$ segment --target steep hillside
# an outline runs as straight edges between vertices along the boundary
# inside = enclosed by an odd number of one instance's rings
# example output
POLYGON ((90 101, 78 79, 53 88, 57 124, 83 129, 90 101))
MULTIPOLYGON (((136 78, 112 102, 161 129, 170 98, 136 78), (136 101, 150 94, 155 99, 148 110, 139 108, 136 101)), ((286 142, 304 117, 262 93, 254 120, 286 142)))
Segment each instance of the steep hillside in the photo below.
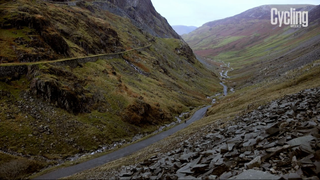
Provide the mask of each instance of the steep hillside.
POLYGON ((276 78, 280 74, 318 59, 320 54, 319 49, 319 11, 319 6, 303 5, 267 5, 251 9, 238 15, 224 19, 211 22, 205 24, 201 27, 189 34, 183 36, 187 43, 192 47, 196 54, 210 59, 216 61, 221 61, 230 62, 235 71, 230 72, 230 75, 234 75, 234 82, 239 82, 236 84, 242 86, 258 82, 267 78, 276 78), (305 28, 292 28, 283 24, 280 28, 278 25, 272 25, 270 21, 270 11, 272 7, 282 10, 289 10, 291 7, 296 9, 296 11, 309 11, 309 25, 305 28))
POLYGON ((173 26, 172 26, 175 31, 180 35, 187 34, 195 30, 196 29, 198 28, 194 26, 175 25, 173 26))
POLYGON ((27 2, 22 5, 9 1, 5 3, 2 1, 1 16, 1 26, 0 41, 3 48, 0 54, 0 59, 2 63, 11 62, 27 62, 44 60, 51 60, 66 57, 76 57, 91 54, 97 54, 122 51, 128 49, 145 45, 151 38, 146 37, 149 35, 166 38, 180 38, 163 17, 156 12, 150 1, 144 1, 125 1, 95 2, 91 3, 84 1, 76 2, 77 6, 70 7, 61 5, 57 8, 58 4, 46 3, 39 0, 37 4, 27 2), (137 33, 131 32, 132 25, 135 25, 134 29, 139 30, 137 33))
POLYGON ((160 15, 155 9, 152 4, 150 0, 121 1, 113 0, 107 0, 107 2, 94 2, 95 5, 97 5, 103 9, 113 13, 120 16, 129 18, 134 25, 141 30, 145 31, 154 36, 169 38, 180 38, 178 34, 173 31, 172 27, 168 24, 167 20, 160 15))
POLYGON ((116 144, 120 145, 134 141, 136 135, 143 136, 156 130, 161 126, 176 121, 175 116, 201 105, 209 103, 207 97, 221 90, 218 79, 215 74, 205 68, 198 62, 189 46, 175 33, 165 19, 155 11, 150 0, 93 2, 89 1, 81 1, 70 5, 28 0, 6 1, 2 0, 0 6, 1 14, 0 19, 1 25, 0 42, 1 46, 0 87, 0 179, 18 179, 47 166, 63 162, 69 157, 78 156, 98 149, 108 150, 116 144))

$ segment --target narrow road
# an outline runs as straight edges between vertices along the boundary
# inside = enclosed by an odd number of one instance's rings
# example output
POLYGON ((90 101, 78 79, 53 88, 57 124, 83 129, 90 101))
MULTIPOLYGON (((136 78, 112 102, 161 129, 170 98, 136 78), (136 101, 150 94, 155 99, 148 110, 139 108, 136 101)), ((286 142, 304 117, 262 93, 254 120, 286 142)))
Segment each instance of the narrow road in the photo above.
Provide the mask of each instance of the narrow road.
POLYGON ((204 107, 195 112, 193 116, 185 123, 182 123, 168 130, 149 138, 139 142, 123 148, 106 155, 93 159, 83 163, 68 167, 62 168, 47 174, 40 176, 34 179, 57 179, 71 175, 85 170, 99 166, 109 162, 129 155, 150 145, 163 139, 184 128, 191 124, 193 122, 202 118, 205 114, 207 110, 211 105, 204 107))

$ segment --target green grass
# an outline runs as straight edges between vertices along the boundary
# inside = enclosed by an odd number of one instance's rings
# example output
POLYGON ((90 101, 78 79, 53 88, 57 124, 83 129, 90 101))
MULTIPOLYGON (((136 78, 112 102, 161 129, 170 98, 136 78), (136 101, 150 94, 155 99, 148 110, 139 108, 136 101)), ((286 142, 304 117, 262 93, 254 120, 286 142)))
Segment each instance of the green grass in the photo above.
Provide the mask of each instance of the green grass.
POLYGON ((241 51, 229 51, 221 53, 219 55, 211 57, 218 60, 222 60, 224 61, 228 59, 227 63, 228 62, 233 62, 231 61, 236 60, 238 59, 238 55, 239 55, 241 51))
POLYGON ((245 36, 232 36, 224 38, 223 37, 222 41, 217 44, 213 44, 210 46, 208 47, 212 48, 212 49, 221 47, 233 42, 243 38, 245 38, 245 36))
POLYGON ((0 34, 1 34, 0 38, 13 38, 11 39, 19 38, 19 37, 23 38, 28 41, 30 41, 30 37, 25 34, 32 31, 31 29, 27 27, 23 27, 23 29, 12 29, 8 30, 4 29, 0 29, 0 34))
POLYGON ((29 160, 25 158, 21 157, 17 157, 7 154, 1 153, 0 151, 0 178, 3 179, 22 179, 27 178, 27 176, 31 174, 30 172, 34 171, 39 170, 45 166, 47 164, 34 160, 29 160))

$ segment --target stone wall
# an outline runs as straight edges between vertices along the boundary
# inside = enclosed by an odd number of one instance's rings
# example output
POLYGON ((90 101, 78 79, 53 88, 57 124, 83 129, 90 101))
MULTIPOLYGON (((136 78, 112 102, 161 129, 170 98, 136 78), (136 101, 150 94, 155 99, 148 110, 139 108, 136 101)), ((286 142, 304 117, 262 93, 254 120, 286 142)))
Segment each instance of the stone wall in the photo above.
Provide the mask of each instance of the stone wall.
MULTIPOLYGON (((81 66, 82 63, 93 62, 97 61, 98 59, 102 59, 107 60, 117 58, 122 58, 122 54, 124 53, 128 53, 135 50, 142 50, 151 46, 151 44, 149 44, 149 45, 131 50, 128 51, 111 54, 96 55, 92 56, 77 58, 71 58, 66 60, 49 62, 51 64, 59 66, 68 66, 72 68, 76 68, 77 66, 81 66)), ((28 67, 33 66, 31 62, 30 65, 17 65, 5 66, 1 66, 1 62, 0 64, 0 80, 1 78, 10 77, 18 77, 22 75, 26 75, 28 72, 28 67)))
MULTIPOLYGON (((81 66, 80 64, 86 63, 89 62, 94 62, 98 60, 98 59, 102 59, 107 60, 115 58, 121 58, 121 54, 114 54, 110 55, 103 55, 90 57, 76 58, 71 59, 63 61, 57 62, 55 62, 49 63, 58 66, 68 66, 72 68, 76 68, 77 66, 81 66)), ((32 66, 36 66, 34 65, 16 65, 14 66, 0 66, 0 80, 1 78, 10 77, 19 77, 28 73, 28 67, 32 66)))
POLYGON ((62 4, 72 6, 76 6, 76 3, 79 1, 68 1, 62 2, 47 0, 43 0, 46 2, 57 4, 62 4))

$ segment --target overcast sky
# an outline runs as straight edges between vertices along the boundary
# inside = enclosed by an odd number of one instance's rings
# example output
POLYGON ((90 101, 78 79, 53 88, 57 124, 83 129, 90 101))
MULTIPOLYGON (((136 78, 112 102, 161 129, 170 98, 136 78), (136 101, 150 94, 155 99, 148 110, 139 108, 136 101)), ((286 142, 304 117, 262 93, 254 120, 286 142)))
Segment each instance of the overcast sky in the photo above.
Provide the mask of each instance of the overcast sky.
POLYGON ((320 0, 151 0, 155 8, 162 16, 166 18, 171 25, 180 25, 195 26, 199 27, 205 23, 211 21, 221 19, 235 15, 247 10, 261 5, 274 4, 311 4, 318 5, 320 4, 320 0))

